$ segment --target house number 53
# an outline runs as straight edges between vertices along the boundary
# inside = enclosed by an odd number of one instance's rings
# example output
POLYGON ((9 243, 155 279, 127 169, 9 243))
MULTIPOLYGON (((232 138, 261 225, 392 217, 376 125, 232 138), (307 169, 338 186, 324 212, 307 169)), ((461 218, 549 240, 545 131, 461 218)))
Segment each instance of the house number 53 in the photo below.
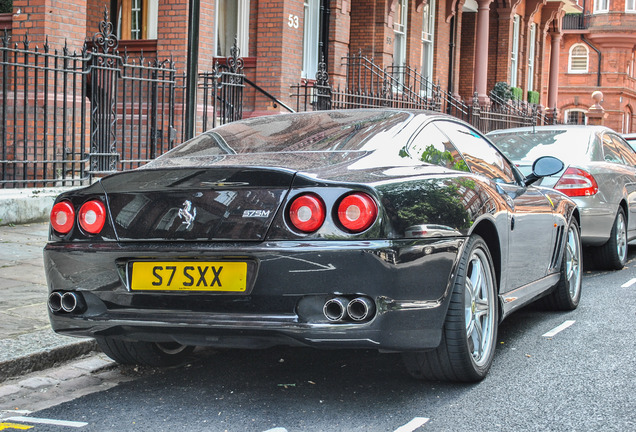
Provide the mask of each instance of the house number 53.
POLYGON ((291 28, 295 28, 296 30, 299 26, 299 18, 297 15, 289 14, 288 21, 288 26, 291 28))

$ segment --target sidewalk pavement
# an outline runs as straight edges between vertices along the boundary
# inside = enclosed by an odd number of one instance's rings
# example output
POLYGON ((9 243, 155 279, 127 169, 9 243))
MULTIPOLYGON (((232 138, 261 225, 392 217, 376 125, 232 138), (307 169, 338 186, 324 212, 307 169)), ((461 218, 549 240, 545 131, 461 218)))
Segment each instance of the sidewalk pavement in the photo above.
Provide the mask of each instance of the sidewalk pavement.
POLYGON ((94 350, 96 346, 92 340, 55 335, 50 326, 47 309, 47 299, 48 293, 44 271, 42 251, 48 237, 48 223, 32 223, 30 224, 0 226, 0 382, 22 374, 51 367, 59 363, 94 350))

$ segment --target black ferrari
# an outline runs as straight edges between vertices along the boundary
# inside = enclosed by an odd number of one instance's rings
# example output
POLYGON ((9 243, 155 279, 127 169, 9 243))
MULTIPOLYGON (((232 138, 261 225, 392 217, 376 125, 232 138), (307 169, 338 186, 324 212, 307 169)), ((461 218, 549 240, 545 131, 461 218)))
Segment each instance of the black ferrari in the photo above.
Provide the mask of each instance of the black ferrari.
POLYGON ((51 212, 50 239, 43 252, 49 289, 48 305, 53 329, 62 335, 94 337, 105 353, 120 363, 163 365, 180 363, 195 346, 262 348, 278 345, 373 349, 402 353, 408 372, 419 378, 467 381, 482 380, 492 364, 499 322, 520 307, 538 299, 559 311, 575 309, 580 301, 582 268, 578 208, 565 194, 531 185, 539 178, 561 171, 562 162, 549 156, 536 160, 532 174, 525 178, 496 147, 469 125, 440 113, 370 109, 289 114, 247 119, 216 128, 179 146, 141 168, 108 176, 89 186, 60 194, 51 212))

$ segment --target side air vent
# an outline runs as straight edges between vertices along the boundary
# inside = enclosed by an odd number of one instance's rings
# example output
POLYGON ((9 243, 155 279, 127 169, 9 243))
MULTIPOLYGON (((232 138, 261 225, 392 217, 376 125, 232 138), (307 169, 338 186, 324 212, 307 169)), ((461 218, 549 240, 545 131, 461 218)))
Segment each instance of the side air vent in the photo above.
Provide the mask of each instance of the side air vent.
POLYGON ((564 226, 558 226, 557 232, 554 245, 553 246, 553 251, 551 260, 550 269, 558 268, 560 261, 559 261, 561 246, 563 240, 564 226))

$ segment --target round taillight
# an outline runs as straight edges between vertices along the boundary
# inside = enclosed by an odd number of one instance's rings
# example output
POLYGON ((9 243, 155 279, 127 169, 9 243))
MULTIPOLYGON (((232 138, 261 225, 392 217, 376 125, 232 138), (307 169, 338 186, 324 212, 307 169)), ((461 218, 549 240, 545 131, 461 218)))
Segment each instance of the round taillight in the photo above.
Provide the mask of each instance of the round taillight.
POLYGON ((304 194, 294 199, 289 210, 289 218, 294 227, 299 230, 307 233, 316 231, 321 227, 325 219, 325 206, 322 200, 315 194, 304 194))
POLYGON ((106 213, 104 204, 101 201, 94 200, 86 202, 80 209, 79 214, 79 223, 83 230, 91 234, 96 234, 100 232, 105 223, 106 213))
POLYGON ((74 225, 75 213, 73 206, 69 201, 61 201, 53 206, 50 216, 50 221, 52 226, 55 231, 62 234, 66 234, 70 232, 74 225))
POLYGON ((376 220, 378 211, 376 203, 369 195, 362 193, 355 193, 346 196, 340 203, 338 207, 338 218, 341 224, 348 230, 355 233, 364 231, 372 225, 376 220))

